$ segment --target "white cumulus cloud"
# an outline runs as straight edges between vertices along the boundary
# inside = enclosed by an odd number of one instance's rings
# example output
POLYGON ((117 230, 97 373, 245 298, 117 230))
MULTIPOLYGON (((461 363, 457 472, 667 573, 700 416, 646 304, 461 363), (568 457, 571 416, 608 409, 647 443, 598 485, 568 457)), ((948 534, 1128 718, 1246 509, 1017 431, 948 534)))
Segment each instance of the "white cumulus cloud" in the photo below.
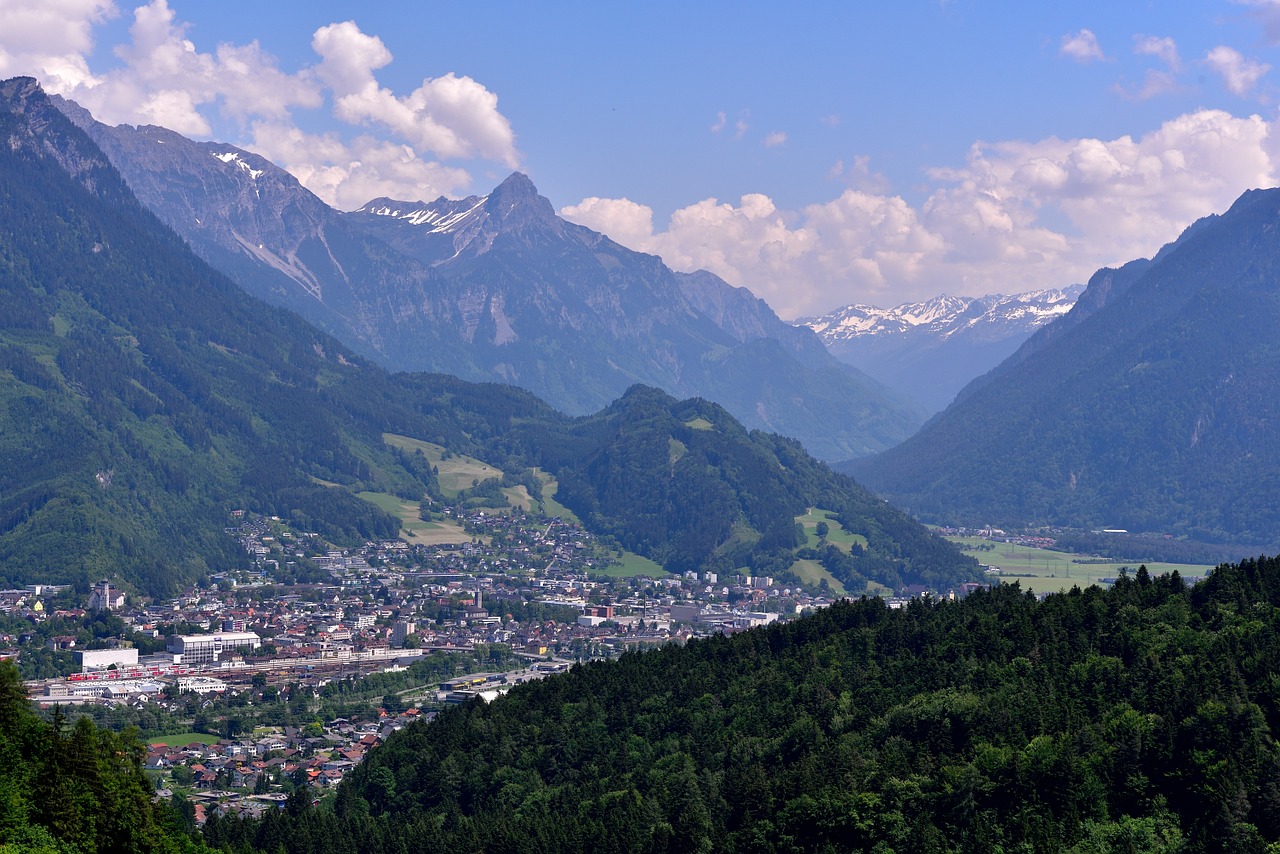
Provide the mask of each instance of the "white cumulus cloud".
POLYGON ((85 55, 93 49, 93 27, 119 14, 112 0, 5 0, 0 27, 0 77, 27 75, 37 76, 48 85, 63 88, 94 85, 98 82, 88 66, 85 55))
POLYGON ((288 72, 256 42, 199 47, 165 0, 152 0, 133 9, 128 42, 115 47, 116 66, 98 71, 89 66, 95 26, 121 12, 111 0, 4 0, 0 28, 0 75, 35 74, 48 90, 70 97, 107 123, 158 124, 193 137, 210 137, 217 123, 224 137, 264 154, 299 176, 303 183, 330 203, 352 208, 374 194, 432 196, 471 188, 467 171, 437 161, 467 159, 486 160, 512 168, 520 163, 511 125, 498 109, 498 96, 472 78, 452 73, 425 78, 417 89, 402 96, 380 85, 374 73, 394 60, 379 38, 362 33, 352 21, 320 27, 312 37, 318 63, 288 72), (327 102, 345 127, 321 137, 303 133, 294 121, 293 110, 322 108, 327 102), (378 140, 365 127, 382 132, 378 140))
POLYGON ((1059 54, 1080 63, 1086 63, 1103 60, 1106 58, 1095 34, 1090 29, 1084 28, 1075 33, 1062 36, 1059 54))
POLYGON ((514 134, 507 119, 497 110, 497 96, 471 78, 450 73, 438 78, 425 78, 419 88, 405 96, 398 96, 390 90, 379 86, 373 72, 390 63, 393 57, 379 38, 362 33, 354 22, 348 21, 319 28, 314 35, 311 47, 323 58, 315 72, 335 93, 335 114, 348 123, 381 125, 421 151, 445 158, 484 157, 515 167, 519 163, 514 134))
POLYGON ((1271 66, 1260 61, 1246 58, 1239 51, 1227 46, 1217 46, 1208 52, 1205 58, 1206 64, 1221 77, 1228 90, 1239 96, 1245 96, 1253 89, 1261 78, 1267 74, 1271 66))
POLYGON ((851 302, 891 305, 944 292, 975 294, 1016 291, 1082 282, 1097 268, 1151 255, 1197 218, 1226 208, 1245 189, 1274 184, 1279 146, 1270 124, 1257 116, 1238 118, 1220 110, 1185 114, 1140 137, 1057 139, 976 144, 962 166, 930 170, 932 189, 918 206, 883 190, 850 188, 831 201, 786 212, 765 195, 746 194, 736 204, 707 199, 674 211, 666 229, 655 230, 653 210, 630 199, 590 199, 564 209, 561 214, 639 250, 658 254, 678 270, 708 269, 766 299, 783 317, 816 313, 851 302))

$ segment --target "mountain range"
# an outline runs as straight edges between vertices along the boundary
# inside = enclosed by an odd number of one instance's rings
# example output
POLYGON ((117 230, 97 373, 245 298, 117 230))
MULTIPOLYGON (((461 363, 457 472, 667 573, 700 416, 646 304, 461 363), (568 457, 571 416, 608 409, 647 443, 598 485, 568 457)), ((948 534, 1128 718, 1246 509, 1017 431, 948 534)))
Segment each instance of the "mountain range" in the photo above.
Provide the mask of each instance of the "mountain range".
POLYGON ((817 317, 800 318, 795 322, 814 331, 834 356, 859 368, 896 391, 915 400, 931 414, 944 408, 969 381, 983 374, 1014 353, 1035 331, 1067 313, 1086 287, 1075 285, 1060 289, 1047 289, 1016 294, 963 297, 943 295, 921 302, 908 303, 887 309, 855 303, 817 317))
POLYGON ((496 380, 524 387, 570 415, 596 411, 637 382, 721 403, 747 426, 793 436, 823 460, 845 459, 883 450, 911 434, 924 419, 920 406, 827 353, 816 338, 781 321, 762 301, 708 273, 677 274, 655 257, 627 249, 597 232, 561 219, 524 174, 513 174, 487 195, 427 202, 378 198, 349 214, 330 208, 285 172, 259 156, 222 143, 198 143, 158 127, 105 126, 76 105, 59 99, 55 102, 100 145, 142 203, 186 239, 198 254, 258 298, 294 310, 359 353, 392 370, 445 372, 473 381, 496 380))
POLYGON ((868 545, 841 565, 848 579, 937 586, 972 578, 977 564, 899 512, 811 457, 793 440, 744 428, 723 408, 704 400, 681 401, 638 384, 597 414, 570 419, 522 389, 434 374, 390 374, 288 311, 254 298, 193 254, 188 245, 140 204, 102 151, 55 107, 33 79, 16 77, 0 87, 0 273, 0 583, 94 580, 109 574, 152 594, 245 559, 225 530, 232 508, 277 515, 340 544, 396 536, 401 521, 356 496, 361 491, 393 493, 411 502, 440 492, 427 460, 386 441, 387 433, 420 440, 487 460, 511 477, 531 478, 535 468, 560 481, 559 499, 593 528, 673 568, 756 569, 785 574, 803 540, 794 518, 812 507, 826 508, 868 545))
POLYGON ((1003 524, 1043 524, 1153 532, 1207 542, 1250 544, 1271 549, 1280 544, 1280 506, 1274 499, 1280 474, 1280 348, 1274 332, 1280 322, 1280 189, 1245 192, 1226 213, 1200 220, 1154 257, 1095 273, 1072 311, 1029 338, 1012 357, 962 390, 955 401, 911 439, 872 460, 849 465, 866 483, 923 516, 1003 524))

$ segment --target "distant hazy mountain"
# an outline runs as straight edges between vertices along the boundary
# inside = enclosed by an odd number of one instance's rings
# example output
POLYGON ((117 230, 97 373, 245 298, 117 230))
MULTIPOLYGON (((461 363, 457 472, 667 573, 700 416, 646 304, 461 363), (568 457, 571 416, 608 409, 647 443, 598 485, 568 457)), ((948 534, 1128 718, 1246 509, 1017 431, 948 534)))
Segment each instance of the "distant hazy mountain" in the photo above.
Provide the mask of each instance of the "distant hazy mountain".
POLYGON ((1153 259, 1098 272, 1072 312, 1043 329, 1003 364, 962 391, 955 402, 907 442, 875 458, 849 467, 888 497, 928 516, 998 523, 1043 523, 1165 532, 1211 542, 1236 542, 1274 548, 1280 541, 1280 349, 1280 236, 1280 190, 1246 192, 1225 214, 1199 221, 1153 259))
POLYGON ((813 330, 834 356, 857 367, 899 392, 913 398, 932 413, 944 408, 966 383, 997 365, 1039 328, 1068 312, 1085 287, 1081 284, 1069 287, 1017 294, 962 297, 944 295, 925 301, 884 309, 866 305, 850 305, 818 317, 802 318, 795 322, 813 330))
POLYGON ((142 202, 186 239, 199 254, 255 295, 298 312, 358 351, 392 369, 441 371, 470 380, 497 380, 525 387, 567 413, 596 411, 636 382, 659 387, 679 397, 700 396, 722 404, 747 425, 795 437, 823 459, 858 457, 891 446, 917 429, 925 414, 916 404, 829 356, 808 333, 797 335, 762 303, 708 274, 678 275, 653 256, 636 253, 589 229, 560 219, 525 175, 514 174, 486 196, 429 202, 376 199, 357 211, 344 214, 328 207, 289 175, 262 158, 221 143, 196 143, 158 127, 103 126, 74 104, 62 102, 63 109, 102 147, 142 202))

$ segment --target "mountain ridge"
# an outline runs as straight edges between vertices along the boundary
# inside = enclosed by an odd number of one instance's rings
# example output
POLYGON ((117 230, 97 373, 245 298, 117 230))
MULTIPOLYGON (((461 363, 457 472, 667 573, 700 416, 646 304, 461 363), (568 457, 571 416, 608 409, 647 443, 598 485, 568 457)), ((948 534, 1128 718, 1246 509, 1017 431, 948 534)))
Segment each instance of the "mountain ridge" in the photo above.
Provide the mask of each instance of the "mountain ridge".
POLYGON ((924 420, 918 406, 856 370, 848 370, 810 345, 797 346, 775 317, 771 322, 784 341, 771 360, 760 359, 764 338, 741 339, 698 308, 681 278, 656 257, 634 252, 587 228, 562 220, 526 177, 516 172, 487 196, 423 204, 383 198, 350 213, 335 212, 270 162, 221 143, 196 143, 160 129, 105 126, 66 102, 56 102, 97 141, 143 203, 183 236, 202 257, 260 298, 298 312, 366 357, 390 369, 444 371, 471 381, 497 380, 525 387, 572 415, 594 412, 638 381, 677 395, 720 399, 747 425, 793 435, 824 460, 863 456, 902 440, 924 420))
POLYGON ((916 399, 931 413, 943 409, 972 379, 988 372, 1051 321, 1068 313, 1086 286, 1076 285, 1009 295, 996 294, 979 297, 957 297, 944 294, 925 301, 904 304, 888 309, 859 304, 849 305, 820 316, 797 319, 794 323, 813 330, 833 355, 860 368, 898 392, 916 399))
POLYGON ((290 312, 258 301, 195 255, 184 241, 138 202, 103 152, 52 105, 32 79, 21 79, 0 87, 0 201, 0 562, 5 582, 89 582, 109 572, 141 591, 158 594, 209 572, 244 563, 245 555, 225 532, 233 508, 279 516, 341 545, 396 537, 401 521, 356 496, 361 491, 386 492, 414 502, 439 489, 429 463, 384 442, 388 433, 429 441, 524 477, 536 466, 562 480, 565 505, 642 552, 678 566, 764 567, 786 573, 800 542, 794 519, 812 505, 830 507, 867 538, 867 552, 844 571, 895 585, 929 579, 970 579, 975 562, 809 455, 795 441, 746 429, 719 406, 638 387, 596 415, 572 420, 520 388, 427 374, 389 374, 290 312), (672 461, 671 441, 681 436, 687 459, 672 461), (674 500, 707 497, 697 508, 674 500))
POLYGON ((1280 221, 1280 190, 1248 190, 1222 215, 1197 223, 1154 259, 1099 272, 1090 283, 1098 287, 1077 319, 1069 314, 968 390, 910 440, 868 462, 848 467, 884 494, 933 519, 941 515, 1004 524, 1052 524, 1084 528, 1103 526, 1157 532, 1212 543, 1230 542, 1274 549, 1280 516, 1270 495, 1280 468, 1279 350, 1268 331, 1280 320, 1280 245, 1273 236, 1280 221))

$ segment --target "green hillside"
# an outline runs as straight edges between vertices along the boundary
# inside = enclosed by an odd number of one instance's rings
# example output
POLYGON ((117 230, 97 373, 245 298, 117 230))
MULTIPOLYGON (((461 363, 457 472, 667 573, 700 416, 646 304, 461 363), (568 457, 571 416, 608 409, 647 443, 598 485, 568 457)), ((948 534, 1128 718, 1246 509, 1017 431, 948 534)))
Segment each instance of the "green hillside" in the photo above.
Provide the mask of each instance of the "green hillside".
POLYGON ((154 787, 141 768, 146 749, 133 733, 114 733, 97 728, 88 717, 80 717, 71 728, 59 712, 50 723, 40 719, 30 706, 17 668, 9 661, 0 661, 0 850, 10 854, 195 854, 209 851, 195 835, 194 810, 186 803, 187 813, 153 800, 154 787))

